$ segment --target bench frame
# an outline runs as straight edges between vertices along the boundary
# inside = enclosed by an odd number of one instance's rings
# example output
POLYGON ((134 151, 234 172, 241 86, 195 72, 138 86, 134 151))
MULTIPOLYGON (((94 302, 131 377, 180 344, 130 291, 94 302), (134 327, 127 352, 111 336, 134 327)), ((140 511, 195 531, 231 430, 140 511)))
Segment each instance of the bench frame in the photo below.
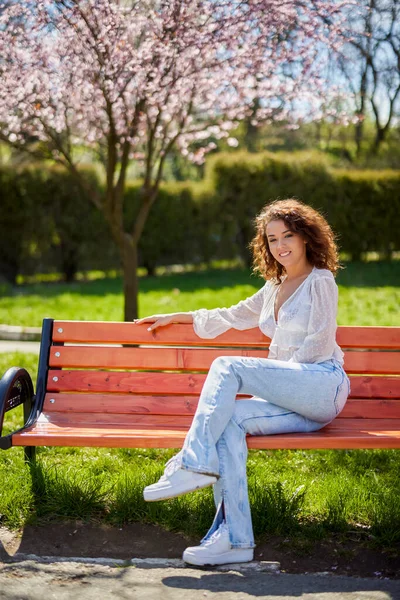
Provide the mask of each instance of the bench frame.
MULTIPOLYGON (((35 395, 31 376, 25 369, 16 367, 9 368, 0 381, 0 449, 9 449, 12 445, 12 436, 17 433, 35 424, 42 411, 45 397, 48 371, 49 355, 52 339, 53 325, 54 319, 44 318, 42 327, 38 369, 37 385, 35 395), (12 433, 1 438, 1 434, 5 413, 21 405, 23 403, 24 417, 24 423, 23 427, 12 433)), ((35 461, 36 451, 36 446, 24 446, 25 461, 35 461)))

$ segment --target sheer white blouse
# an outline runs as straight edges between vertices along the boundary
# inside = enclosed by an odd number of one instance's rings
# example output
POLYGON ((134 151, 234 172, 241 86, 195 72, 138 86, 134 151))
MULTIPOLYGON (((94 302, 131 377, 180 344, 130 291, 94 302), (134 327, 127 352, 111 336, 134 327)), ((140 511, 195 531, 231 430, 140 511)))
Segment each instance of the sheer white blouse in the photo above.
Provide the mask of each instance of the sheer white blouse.
POLYGON ((336 342, 338 290, 333 274, 328 270, 314 267, 312 271, 288 299, 281 305, 276 322, 274 312, 275 300, 279 285, 270 280, 255 294, 229 308, 203 309, 192 311, 194 332, 201 338, 213 338, 232 328, 239 330, 245 330, 258 326, 265 335, 271 338, 269 358, 296 363, 319 363, 334 358, 342 364, 344 354, 336 342))

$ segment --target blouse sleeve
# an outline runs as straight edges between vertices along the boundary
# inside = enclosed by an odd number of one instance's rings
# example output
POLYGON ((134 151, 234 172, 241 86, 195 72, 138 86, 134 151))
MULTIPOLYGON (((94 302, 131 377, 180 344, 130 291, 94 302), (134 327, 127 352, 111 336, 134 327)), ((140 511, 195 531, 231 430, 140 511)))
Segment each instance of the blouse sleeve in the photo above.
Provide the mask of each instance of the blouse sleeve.
POLYGON ((311 285, 311 309, 308 327, 308 332, 302 344, 293 354, 288 362, 303 363, 315 363, 320 361, 322 357, 333 355, 336 341, 336 333, 337 325, 336 321, 338 301, 338 289, 334 278, 322 277, 313 281, 311 285))
POLYGON ((253 295, 235 305, 229 308, 201 309, 192 311, 194 332, 200 337, 211 339, 223 333, 231 328, 239 330, 246 330, 257 326, 264 301, 264 293, 265 285, 260 290, 253 295))

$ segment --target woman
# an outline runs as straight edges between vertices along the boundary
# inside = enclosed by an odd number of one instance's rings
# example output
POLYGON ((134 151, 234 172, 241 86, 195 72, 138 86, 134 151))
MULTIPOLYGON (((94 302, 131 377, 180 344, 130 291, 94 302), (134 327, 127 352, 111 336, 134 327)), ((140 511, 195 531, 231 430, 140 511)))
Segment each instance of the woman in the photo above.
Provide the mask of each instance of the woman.
POLYGON ((335 341, 338 292, 334 277, 339 267, 337 250, 332 231, 324 217, 312 208, 294 199, 271 202, 256 218, 256 234, 251 244, 254 257, 254 268, 267 282, 257 293, 232 307, 212 310, 200 309, 192 312, 152 316, 135 321, 139 323, 151 322, 149 330, 175 322, 192 324, 199 338, 214 338, 231 328, 243 330, 258 326, 271 340, 268 359, 243 357, 220 357, 213 361, 202 390, 195 415, 181 451, 167 463, 164 474, 158 482, 145 488, 144 497, 148 502, 172 497, 213 484, 217 510, 213 525, 198 546, 187 548, 182 556, 185 561, 193 565, 218 564, 252 561, 254 542, 247 488, 246 467, 247 451, 246 434, 259 435, 316 431, 332 421, 343 408, 350 391, 349 380, 343 369, 343 353, 335 341), (235 400, 238 393, 251 395, 251 399, 235 400))

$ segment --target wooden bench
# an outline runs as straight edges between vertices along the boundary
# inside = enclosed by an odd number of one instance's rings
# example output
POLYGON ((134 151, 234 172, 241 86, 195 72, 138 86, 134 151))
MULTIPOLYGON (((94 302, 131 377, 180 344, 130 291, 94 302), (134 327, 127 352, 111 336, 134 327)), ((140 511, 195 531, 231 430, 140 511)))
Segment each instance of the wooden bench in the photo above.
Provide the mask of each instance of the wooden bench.
MULTIPOLYGON (((9 369, 0 382, 0 447, 23 446, 27 459, 33 459, 36 446, 68 446, 180 448, 190 424, 207 371, 213 359, 221 355, 268 357, 268 340, 257 328, 242 332, 231 330, 213 340, 200 339, 194 332, 192 325, 174 324, 149 333, 145 324, 101 322, 57 321, 45 318, 43 326, 36 395, 29 374, 23 369, 16 367, 9 369), (1 437, 4 413, 20 405, 24 404, 25 426, 14 433, 1 437)), ((345 368, 351 379, 351 396, 345 408, 338 418, 318 432, 248 437, 248 448, 267 449, 307 449, 400 448, 400 327, 339 327, 337 341, 345 351, 345 368)))

